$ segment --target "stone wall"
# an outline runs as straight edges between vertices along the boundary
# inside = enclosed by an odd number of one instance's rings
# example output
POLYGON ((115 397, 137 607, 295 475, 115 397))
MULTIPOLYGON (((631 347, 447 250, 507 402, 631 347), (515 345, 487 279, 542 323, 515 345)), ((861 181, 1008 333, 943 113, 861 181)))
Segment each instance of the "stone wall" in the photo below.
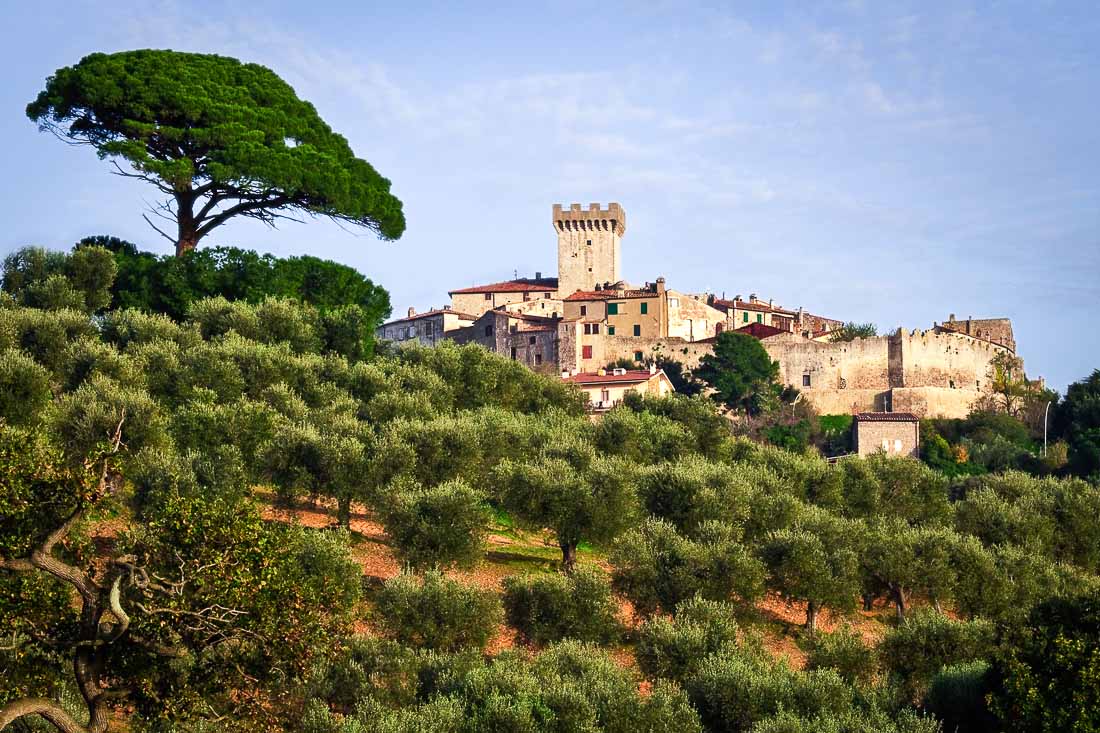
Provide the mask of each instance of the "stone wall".
POLYGON ((892 456, 908 456, 917 457, 919 453, 919 422, 871 421, 857 420, 855 423, 857 451, 861 457, 882 451, 892 456))
POLYGON ((678 291, 668 290, 667 295, 669 299, 667 335, 671 338, 678 338, 687 341, 697 341, 715 337, 717 324, 726 324, 726 313, 708 305, 705 301, 678 291))

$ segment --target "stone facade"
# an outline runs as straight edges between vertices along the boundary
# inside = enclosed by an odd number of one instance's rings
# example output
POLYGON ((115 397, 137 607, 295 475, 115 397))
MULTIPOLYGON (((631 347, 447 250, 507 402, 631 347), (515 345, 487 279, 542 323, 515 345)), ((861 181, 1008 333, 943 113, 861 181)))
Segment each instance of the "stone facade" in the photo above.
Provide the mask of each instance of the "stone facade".
POLYGON ((407 317, 385 323, 376 330, 376 337, 380 340, 386 340, 398 343, 416 342, 426 346, 433 346, 443 339, 450 338, 454 332, 473 324, 476 316, 453 310, 449 306, 418 314, 410 307, 407 317))
POLYGON ((892 335, 838 342, 815 341, 793 334, 783 334, 764 339, 762 343, 770 356, 780 364, 780 380, 799 389, 821 414, 831 414, 906 410, 923 417, 965 417, 975 400, 990 393, 989 364, 993 356, 1006 347, 938 329, 911 332, 900 329, 892 335))
POLYGON ((568 210, 558 204, 554 204, 552 221, 558 240, 558 266, 559 288, 564 298, 577 291, 592 290, 599 284, 620 282, 621 239, 626 229, 625 213, 618 203, 610 203, 607 209, 602 209, 598 203, 594 203, 585 211, 580 204, 573 203, 568 210))
POLYGON ((590 410, 594 412, 602 412, 610 409, 621 402, 628 392, 632 392, 659 397, 669 394, 675 391, 670 381, 663 371, 652 365, 646 370, 637 370, 615 369, 610 371, 601 369, 595 372, 562 373, 562 379, 577 385, 588 397, 590 410))
POLYGON ((495 308, 545 300, 558 300, 558 278, 542 278, 540 272, 533 278, 522 278, 486 285, 453 290, 449 292, 452 302, 451 307, 455 310, 471 314, 477 317, 495 308))
POLYGON ((864 457, 879 452, 892 456, 919 457, 919 418, 911 413, 899 412, 879 413, 861 413, 856 415, 853 421, 853 429, 855 433, 857 454, 864 457))
POLYGON ((1004 346, 1014 352, 1016 351, 1016 344, 1010 319, 1001 318, 995 319, 973 319, 968 317, 965 321, 957 321, 952 313, 946 323, 938 324, 939 328, 963 334, 1004 346))

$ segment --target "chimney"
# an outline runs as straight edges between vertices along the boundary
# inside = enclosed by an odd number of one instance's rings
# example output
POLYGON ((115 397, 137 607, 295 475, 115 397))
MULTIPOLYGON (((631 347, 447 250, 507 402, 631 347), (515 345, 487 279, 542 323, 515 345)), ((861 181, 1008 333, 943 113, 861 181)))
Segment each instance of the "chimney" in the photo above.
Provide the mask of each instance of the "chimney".
POLYGON ((756 294, 755 293, 751 293, 749 297, 749 302, 752 303, 756 303, 758 299, 756 294))
POLYGON ((407 317, 410 318, 416 315, 416 311, 414 307, 409 307, 407 313, 407 317))
POLYGON ((649 366, 649 373, 652 375, 656 374, 657 370, 657 366, 655 362, 651 362, 649 366))
POLYGON ((773 305, 773 299, 769 297, 768 302, 769 307, 772 307, 773 305))
POLYGON ((535 274, 535 279, 538 280, 542 278, 542 275, 541 271, 536 271, 535 274))
POLYGON ((661 293, 665 292, 665 279, 663 276, 656 279, 656 292, 661 293))

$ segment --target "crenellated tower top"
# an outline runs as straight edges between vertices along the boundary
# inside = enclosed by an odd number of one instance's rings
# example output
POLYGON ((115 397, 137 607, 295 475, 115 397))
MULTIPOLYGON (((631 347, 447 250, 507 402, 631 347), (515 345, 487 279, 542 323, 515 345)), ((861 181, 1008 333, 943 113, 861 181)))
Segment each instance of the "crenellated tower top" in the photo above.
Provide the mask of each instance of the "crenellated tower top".
POLYGON ((604 210, 599 203, 591 203, 588 209, 583 209, 581 204, 572 203, 567 210, 560 204, 554 204, 553 209, 553 223, 556 230, 560 232, 570 229, 577 230, 581 229, 611 231, 621 237, 625 232, 626 226, 625 213, 620 204, 612 202, 604 210))

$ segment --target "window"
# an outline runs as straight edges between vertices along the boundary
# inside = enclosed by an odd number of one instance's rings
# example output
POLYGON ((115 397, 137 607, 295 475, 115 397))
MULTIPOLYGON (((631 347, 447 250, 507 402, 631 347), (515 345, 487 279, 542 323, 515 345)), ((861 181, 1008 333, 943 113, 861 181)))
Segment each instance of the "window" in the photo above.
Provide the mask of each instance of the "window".
POLYGON ((592 345, 586 345, 582 347, 582 359, 592 359, 592 345))
POLYGON ((619 303, 609 303, 607 306, 607 315, 619 315, 619 303))
POLYGON ((643 357, 643 353, 640 351, 635 351, 634 353, 634 357, 635 361, 640 362, 642 361, 643 357))
POLYGON ((595 323, 591 324, 584 324, 584 333, 587 335, 599 334, 599 323, 595 323))
POLYGON ((811 374, 804 374, 802 378, 802 383, 804 387, 811 387, 811 374))
POLYGON ((586 244, 587 246, 591 246, 592 244, 592 240, 588 239, 590 240, 586 240, 586 244))
POLYGON ((602 403, 606 404, 610 402, 610 391, 607 389, 602 389, 600 395, 600 399, 602 403))
POLYGON ((640 306, 640 313, 644 315, 647 314, 648 310, 648 305, 646 302, 642 302, 640 306))
POLYGON ((762 323, 763 319, 763 315, 761 313, 757 313, 756 318, 756 322, 758 323, 762 323))
POLYGON ((743 322, 746 323, 749 321, 749 316, 748 312, 743 312, 743 322))
POLYGON ((670 298, 669 297, 668 302, 670 308, 678 308, 678 298, 670 298))
POLYGON ((885 453, 889 451, 889 440, 887 439, 883 439, 882 444, 882 449, 885 453))
POLYGON ((581 305, 580 308, 580 315, 583 316, 587 315, 587 308, 585 305, 581 305))
POLYGON ((633 327, 633 335, 638 338, 641 334, 641 329, 639 324, 635 324, 633 327))
POLYGON ((529 336, 529 338, 528 343, 532 345, 536 343, 536 337, 534 336, 529 336))
POLYGON ((536 353, 534 359, 534 363, 537 365, 541 365, 542 361, 542 357, 541 353, 536 353))
POLYGON ((430 336, 434 335, 434 323, 428 320, 425 324, 425 335, 430 336))
POLYGON ((493 334, 493 326, 491 325, 486 325, 484 331, 485 336, 492 336, 493 334))
POLYGON ((416 326, 409 326, 407 330, 407 334, 408 338, 414 338, 416 335, 416 326))
POLYGON ((512 360, 515 360, 517 357, 517 351, 516 347, 512 347, 510 351, 510 355, 512 360))
POLYGON ((610 325, 607 328, 607 335, 612 336, 616 335, 615 334, 615 327, 610 325))
POLYGON ((544 299, 549 299, 552 297, 552 293, 548 292, 546 293, 544 293, 544 299))
POLYGON ((484 295, 484 299, 487 300, 491 300, 492 298, 492 294, 487 292, 484 295))
POLYGON ((902 449, 902 441, 899 439, 895 439, 894 444, 894 448, 896 453, 901 453, 902 449))

